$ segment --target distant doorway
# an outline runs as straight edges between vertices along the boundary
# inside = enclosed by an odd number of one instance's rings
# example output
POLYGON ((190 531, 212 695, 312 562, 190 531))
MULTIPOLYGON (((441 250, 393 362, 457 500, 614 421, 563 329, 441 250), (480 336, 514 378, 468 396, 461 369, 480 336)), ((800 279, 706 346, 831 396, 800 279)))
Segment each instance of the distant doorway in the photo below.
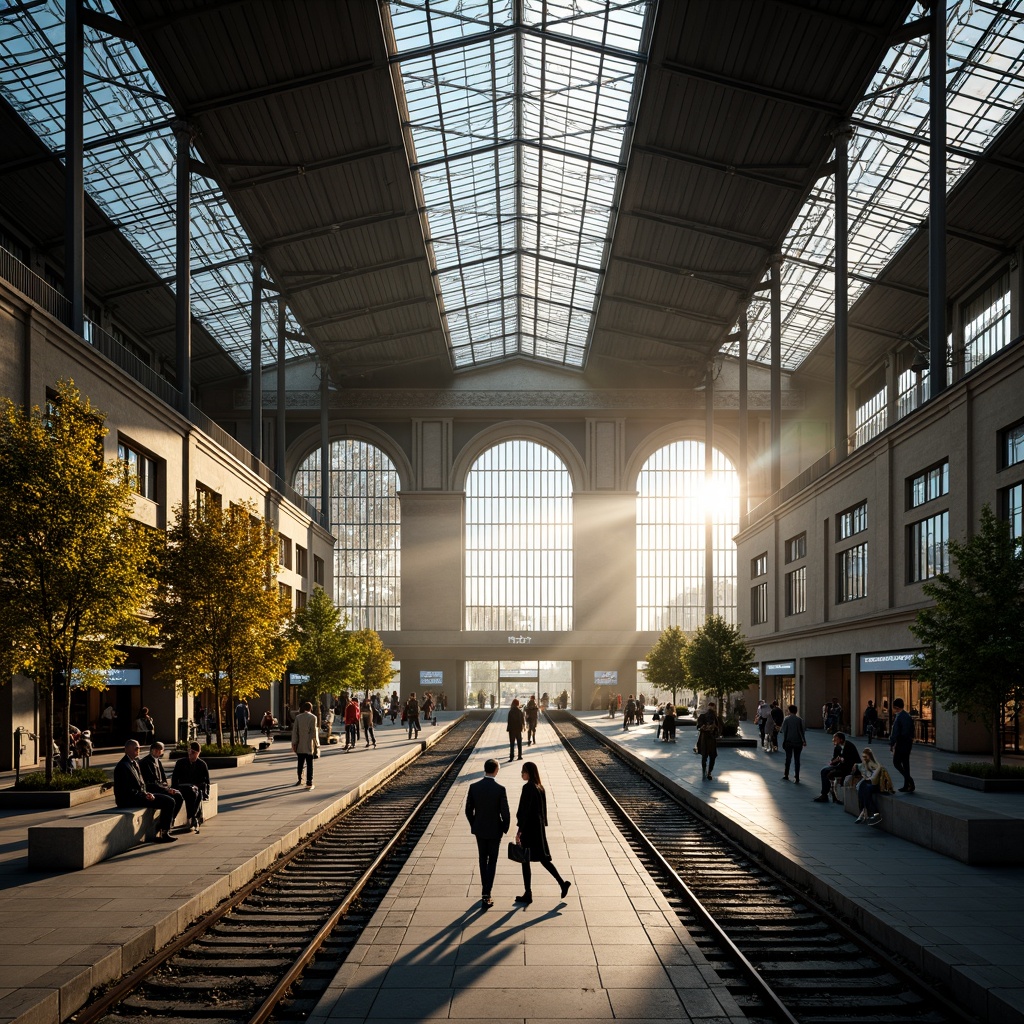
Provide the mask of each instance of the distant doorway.
POLYGON ((519 699, 522 705, 533 695, 542 705, 545 701, 553 708, 557 705, 561 696, 571 708, 572 678, 572 663, 568 661, 474 661, 466 663, 466 708, 508 707, 513 699, 519 699))

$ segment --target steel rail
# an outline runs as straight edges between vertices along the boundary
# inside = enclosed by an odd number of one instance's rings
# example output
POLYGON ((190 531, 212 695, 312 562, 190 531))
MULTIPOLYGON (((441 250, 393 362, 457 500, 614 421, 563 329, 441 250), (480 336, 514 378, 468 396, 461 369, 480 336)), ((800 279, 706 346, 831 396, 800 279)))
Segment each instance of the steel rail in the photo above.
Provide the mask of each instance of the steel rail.
MULTIPOLYGON (((424 756, 429 747, 410 761, 397 765, 379 784, 276 860, 179 936, 172 940, 117 982, 95 1001, 77 1011, 74 1016, 75 1024, 96 1024, 169 960, 201 937, 277 874, 300 857, 326 834, 360 809, 383 788, 424 756)), ((388 851, 393 849, 399 837, 405 834, 424 804, 433 794, 451 769, 449 764, 425 797, 421 799, 387 846, 388 851)), ((469 745, 474 744, 488 722, 489 716, 474 732, 456 755, 461 756, 469 745)), ((371 871, 367 871, 356 883, 361 891, 365 886, 371 871)), ((347 910, 353 901, 347 897, 342 906, 347 910)), ((289 985, 293 983, 299 972, 290 978, 289 985)), ((453 722, 453 728, 467 717, 453 722)), ((373 863, 379 868, 380 855, 373 863)), ((337 925, 337 917, 330 927, 337 925)), ((304 968, 311 956, 305 959, 304 968)))
POLYGON ((744 974, 760 996, 785 1024, 800 1024, 799 1019, 794 1016, 747 957, 736 945, 689 886, 659 851, 563 734, 556 723, 548 715, 548 720, 571 757, 584 773, 592 785, 631 832, 633 839, 639 843, 673 887, 677 890, 724 951, 739 964, 744 974))

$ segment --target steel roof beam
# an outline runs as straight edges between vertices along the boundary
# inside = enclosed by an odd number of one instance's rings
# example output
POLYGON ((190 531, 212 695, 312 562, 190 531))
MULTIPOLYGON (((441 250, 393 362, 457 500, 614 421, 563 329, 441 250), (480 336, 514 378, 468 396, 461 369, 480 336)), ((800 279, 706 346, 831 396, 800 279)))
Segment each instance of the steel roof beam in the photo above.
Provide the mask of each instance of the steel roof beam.
POLYGON ((318 328, 363 317, 424 304, 435 304, 436 298, 432 295, 424 295, 363 308, 348 311, 316 320, 305 321, 302 326, 307 333, 318 328))
POLYGON ((287 165, 280 165, 281 170, 233 182, 224 182, 222 186, 227 193, 239 192, 271 184, 353 163, 380 157, 404 154, 404 146, 387 145, 340 156, 323 159, 309 164, 287 165))
POLYGON ((750 271, 705 271, 626 256, 613 254, 610 261, 676 275, 692 279, 744 295, 748 293, 749 289, 746 285, 733 284, 722 279, 726 277, 749 277, 750 271))
POLYGON ((668 215, 640 210, 625 210, 621 213, 626 216, 671 227, 680 228, 738 243, 769 252, 774 251, 776 246, 772 240, 759 236, 754 236, 709 224, 692 221, 668 215))
MULTIPOLYGON (((678 161, 720 172, 729 176, 733 176, 792 191, 803 192, 806 188, 806 183, 759 172, 768 168, 761 164, 758 168, 741 165, 730 165, 698 156, 651 145, 636 145, 631 152, 652 155, 670 161, 678 161)), ((809 173, 812 169, 807 165, 780 165, 778 169, 791 169, 809 173)))
POLYGON ((417 214, 415 212, 396 211, 387 213, 370 215, 332 224, 319 226, 302 231, 276 237, 261 242, 261 248, 265 250, 313 240, 364 227, 372 227, 395 220, 400 220, 417 214))
POLYGON ((604 301, 623 304, 680 317, 685 319, 720 327, 730 327, 735 320, 726 318, 712 316, 693 310, 687 310, 646 301, 627 296, 605 292, 604 301))
MULTIPOLYGON (((317 279, 296 285, 289 285, 283 290, 289 295, 373 274, 424 263, 425 261, 422 255, 414 257, 384 262, 327 276, 321 276, 317 279)), ((298 276, 311 276, 305 271, 286 271, 280 276, 287 278, 298 276)))

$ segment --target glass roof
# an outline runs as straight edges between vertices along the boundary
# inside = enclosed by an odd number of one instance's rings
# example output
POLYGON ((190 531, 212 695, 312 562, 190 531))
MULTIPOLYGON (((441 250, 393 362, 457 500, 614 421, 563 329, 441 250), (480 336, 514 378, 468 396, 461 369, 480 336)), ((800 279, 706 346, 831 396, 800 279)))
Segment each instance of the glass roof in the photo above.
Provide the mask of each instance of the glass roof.
MULTIPOLYGON (((849 296, 851 305, 928 215, 928 59, 927 36, 891 47, 852 118, 854 133, 849 146, 849 296)), ((947 146, 947 189, 952 188, 1020 107, 1024 96, 1024 0, 988 2, 962 0, 947 7, 947 146)), ((786 237, 782 270, 782 366, 795 370, 834 326, 834 177, 819 180, 786 237)), ((748 309, 749 353, 753 360, 770 362, 770 306, 767 297, 758 297, 748 309)), ((926 13, 918 3, 907 20, 915 20, 926 13)), ((735 344, 725 351, 735 354, 735 344)))
POLYGON ((422 195, 429 226, 428 244, 443 303, 447 333, 457 368, 519 354, 580 368, 585 361, 642 79, 655 2, 644 0, 390 0, 392 57, 398 62, 414 152, 409 155, 422 195))
MULTIPOLYGON (((170 125, 175 113, 134 44, 85 27, 85 190, 156 272, 173 287, 175 255, 175 141, 170 125)), ((193 174, 191 215, 192 313, 242 369, 249 365, 252 245, 217 185, 193 174)), ((64 0, 16 3, 4 0, 0 8, 0 92, 50 149, 60 155, 64 145, 64 0)), ((277 312, 263 317, 263 364, 276 360, 277 312)), ((288 357, 309 355, 313 349, 301 342, 288 341, 288 357)), ((105 0, 88 0, 88 7, 116 18, 112 5, 105 0)), ((288 331, 298 332, 298 323, 289 315, 288 331)))

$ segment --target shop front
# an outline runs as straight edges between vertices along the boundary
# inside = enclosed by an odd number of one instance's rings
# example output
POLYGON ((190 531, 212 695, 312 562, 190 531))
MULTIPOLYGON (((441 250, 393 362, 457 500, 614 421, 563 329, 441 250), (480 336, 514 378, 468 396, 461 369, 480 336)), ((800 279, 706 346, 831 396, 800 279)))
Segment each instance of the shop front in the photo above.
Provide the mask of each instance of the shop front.
POLYGON ((931 684, 921 678, 912 661, 918 650, 897 651, 860 654, 858 658, 859 690, 861 701, 858 731, 863 732, 863 713, 868 700, 873 700, 878 711, 879 735, 888 736, 893 714, 893 700, 901 698, 914 721, 916 743, 935 745, 935 710, 931 684))
POLYGON ((785 711, 790 704, 796 703, 795 694, 796 662, 794 658, 787 660, 775 660, 762 663, 764 682, 762 693, 763 698, 769 702, 778 701, 780 707, 785 711))

